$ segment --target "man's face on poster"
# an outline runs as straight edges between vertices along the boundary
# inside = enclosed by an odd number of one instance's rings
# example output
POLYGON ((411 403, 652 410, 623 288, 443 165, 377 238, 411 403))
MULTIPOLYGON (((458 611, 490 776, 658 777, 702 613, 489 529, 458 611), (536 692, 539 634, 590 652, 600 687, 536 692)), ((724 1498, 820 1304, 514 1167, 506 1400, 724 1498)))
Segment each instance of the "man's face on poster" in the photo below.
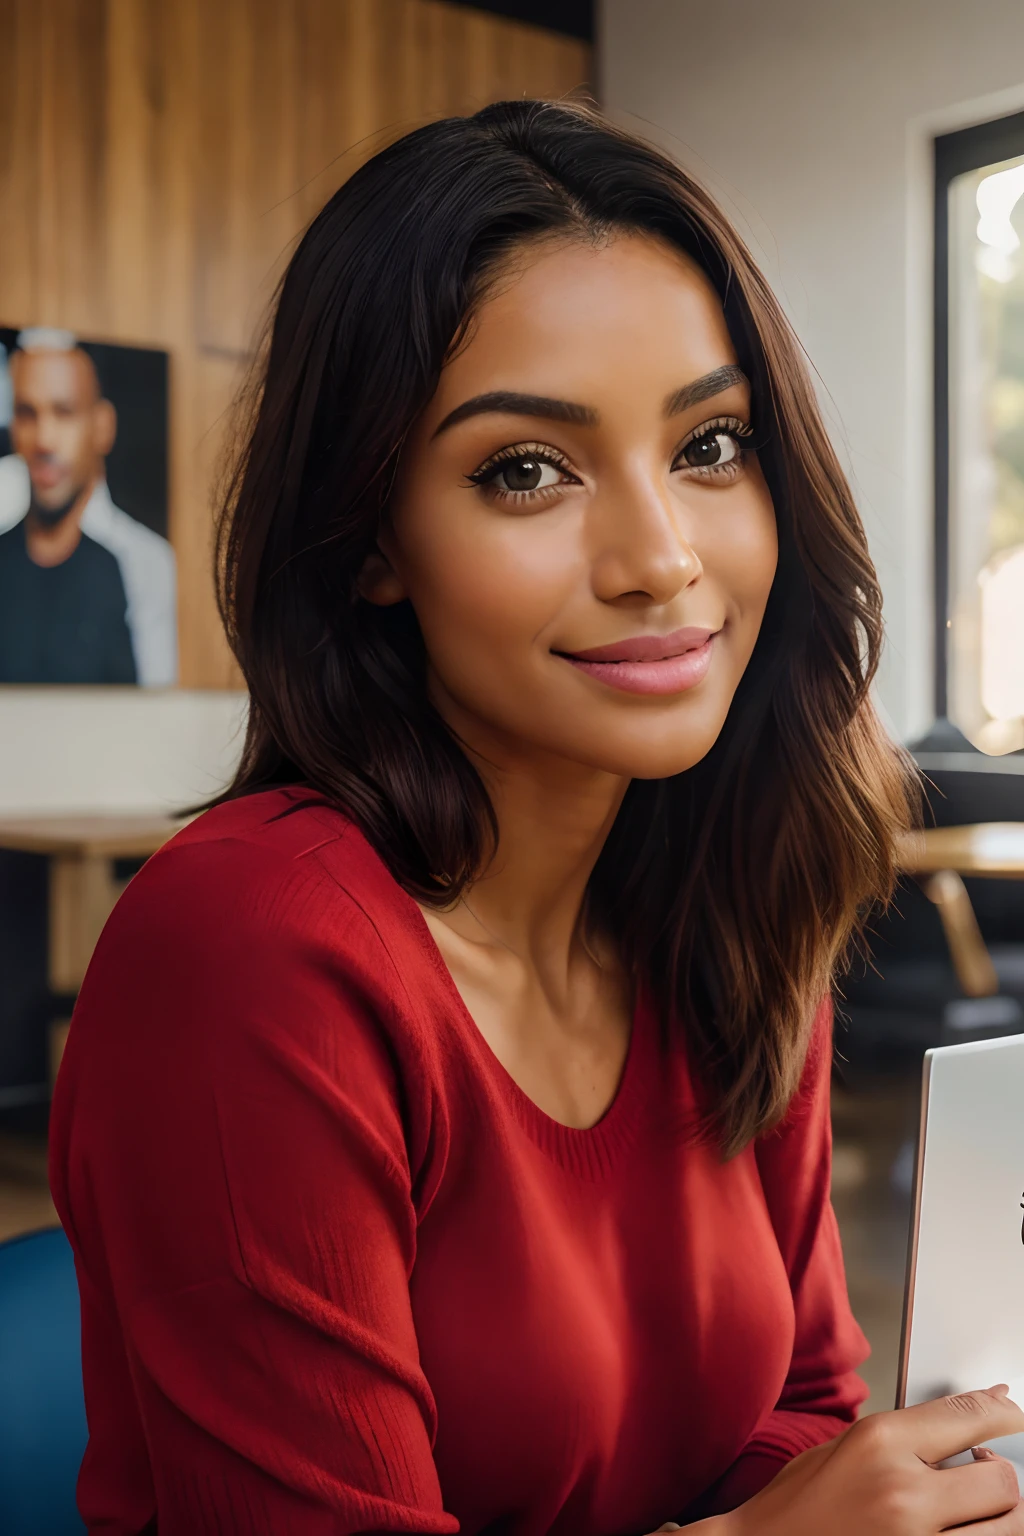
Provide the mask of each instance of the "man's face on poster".
POLYGON ((10 435, 14 451, 26 461, 30 478, 33 510, 42 517, 54 521, 65 515, 103 474, 104 460, 112 448, 116 432, 116 414, 110 402, 102 398, 93 362, 81 349, 65 350, 34 349, 15 353, 10 364, 15 407, 10 435))

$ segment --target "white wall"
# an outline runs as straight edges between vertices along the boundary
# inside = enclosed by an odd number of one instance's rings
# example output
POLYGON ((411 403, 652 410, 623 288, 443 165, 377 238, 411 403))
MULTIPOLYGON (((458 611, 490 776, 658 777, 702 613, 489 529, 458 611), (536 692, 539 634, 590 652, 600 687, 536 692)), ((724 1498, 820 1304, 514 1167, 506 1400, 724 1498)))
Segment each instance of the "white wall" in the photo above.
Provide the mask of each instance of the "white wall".
POLYGON ((885 592, 888 646, 878 693, 896 729, 911 737, 929 724, 931 688, 931 137, 940 132, 1024 108, 1024 4, 1017 0, 737 0, 711 11, 701 0, 601 0, 599 48, 601 101, 624 125, 653 136, 711 189, 746 237, 781 298, 820 377, 822 398, 833 434, 854 482, 885 592))
POLYGON ((240 751, 245 718, 245 695, 239 693, 90 688, 0 689, 0 815, 69 812, 144 812, 177 810, 215 793, 229 778, 240 751))

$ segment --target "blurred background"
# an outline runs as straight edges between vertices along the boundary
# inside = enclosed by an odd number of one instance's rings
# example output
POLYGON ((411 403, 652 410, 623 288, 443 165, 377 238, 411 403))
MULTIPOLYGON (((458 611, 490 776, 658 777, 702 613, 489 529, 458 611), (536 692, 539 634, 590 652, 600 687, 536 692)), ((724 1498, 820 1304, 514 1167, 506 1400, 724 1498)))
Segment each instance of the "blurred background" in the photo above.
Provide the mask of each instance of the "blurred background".
POLYGON ((508 96, 588 93, 622 124, 651 137, 709 187, 752 247, 806 346, 834 442, 853 481, 885 592, 888 642, 876 698, 891 732, 912 747, 928 780, 930 841, 908 852, 895 910, 872 918, 873 963, 856 962, 838 1000, 834 1186, 855 1309, 872 1343, 870 1408, 891 1407, 895 1382, 921 1058, 929 1044, 1024 1029, 1024 11, 1016 0, 863 0, 856 8, 810 0, 738 0, 714 16, 694 0, 514 0, 472 5, 440 0, 3 0, 5 82, 0 97, 0 1106, 0 1239, 54 1223, 44 1178, 47 1105, 68 1015, 99 928, 123 884, 168 834, 173 814, 221 786, 239 748, 246 701, 218 624, 210 576, 211 486, 228 411, 281 267, 308 220, 359 162, 402 128, 508 96), (69 485, 98 484, 81 519, 95 566, 86 592, 79 556, 59 543, 69 485), (53 522, 46 555, 34 554, 20 526, 32 497, 53 522), (124 633, 91 602, 102 584, 129 607, 124 633), (55 608, 21 601, 42 568, 55 608), (33 480, 25 459, 49 433, 43 467, 33 480))

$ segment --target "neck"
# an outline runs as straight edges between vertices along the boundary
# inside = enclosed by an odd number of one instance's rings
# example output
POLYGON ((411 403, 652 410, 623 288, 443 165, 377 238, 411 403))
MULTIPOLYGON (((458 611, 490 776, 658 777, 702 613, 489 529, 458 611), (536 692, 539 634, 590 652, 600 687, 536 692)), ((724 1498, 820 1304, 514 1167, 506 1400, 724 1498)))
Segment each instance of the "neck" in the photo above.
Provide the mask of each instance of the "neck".
POLYGON ((589 879, 630 782, 613 774, 522 750, 521 745, 490 735, 486 742, 467 721, 456 721, 447 707, 444 715, 457 730, 486 785, 497 816, 500 840, 493 860, 449 915, 449 920, 469 937, 480 937, 480 928, 537 970, 548 974, 554 983, 566 974, 581 943, 580 916, 589 879))
POLYGON ((25 519, 26 548, 30 558, 37 565, 47 567, 61 564, 73 554, 81 539, 81 518, 100 478, 95 475, 77 494, 64 514, 56 521, 49 519, 32 505, 25 519))

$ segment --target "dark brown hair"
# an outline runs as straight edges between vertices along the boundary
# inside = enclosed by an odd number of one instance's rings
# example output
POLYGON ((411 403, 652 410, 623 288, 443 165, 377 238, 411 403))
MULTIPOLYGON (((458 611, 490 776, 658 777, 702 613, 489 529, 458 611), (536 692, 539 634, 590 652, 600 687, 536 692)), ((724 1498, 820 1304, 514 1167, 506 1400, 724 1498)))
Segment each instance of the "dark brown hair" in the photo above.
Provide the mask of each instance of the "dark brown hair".
POLYGON ((751 257, 706 193, 663 155, 578 106, 516 100, 417 129, 367 161, 334 196, 304 235, 283 280, 263 367, 221 516, 218 547, 221 613, 252 697, 246 745, 229 797, 291 782, 307 785, 353 816, 403 888, 425 902, 448 905, 488 863, 495 816, 479 775, 426 697, 424 645, 411 607, 377 608, 358 598, 355 580, 382 527, 400 451, 495 269, 526 241, 552 235, 598 239, 616 231, 649 232, 689 254, 713 282, 752 392, 760 459, 778 517, 779 563, 760 637, 718 742, 700 765, 671 779, 633 782, 593 873, 587 896, 587 920, 616 938, 634 978, 654 993, 667 1028, 683 1030, 705 1085, 709 1127, 729 1155, 781 1119, 800 1075, 811 1019, 867 906, 891 891, 895 837, 908 822, 912 780, 905 758, 881 730, 867 696, 883 640, 879 588, 857 511, 823 427, 797 342, 751 257))

